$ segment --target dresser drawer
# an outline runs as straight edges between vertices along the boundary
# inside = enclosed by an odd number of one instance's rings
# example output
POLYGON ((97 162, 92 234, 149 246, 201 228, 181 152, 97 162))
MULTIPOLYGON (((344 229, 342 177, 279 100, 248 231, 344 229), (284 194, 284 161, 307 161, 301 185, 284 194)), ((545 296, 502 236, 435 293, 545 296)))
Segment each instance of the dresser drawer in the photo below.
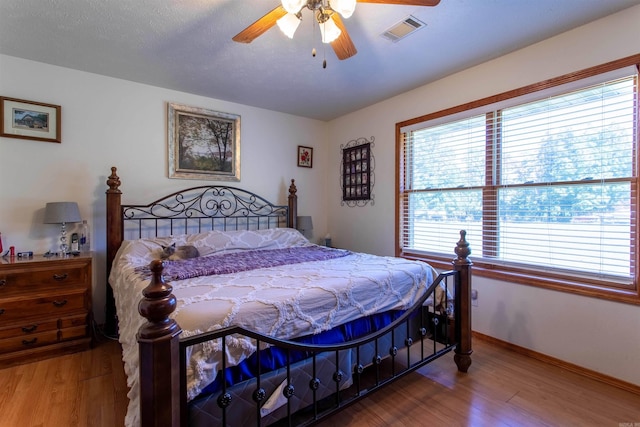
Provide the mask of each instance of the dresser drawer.
POLYGON ((89 325, 87 313, 71 316, 60 319, 58 323, 59 331, 59 339, 62 341, 78 338, 83 338, 89 336, 89 325))
POLYGON ((82 285, 87 282, 88 276, 87 269, 79 264, 79 266, 36 269, 27 272, 19 271, 0 272, 0 297, 5 297, 18 295, 41 290, 63 288, 74 285, 82 285))
POLYGON ((46 332, 19 337, 14 337, 0 340, 0 354, 4 353, 8 353, 21 350, 49 345, 58 342, 58 329, 46 332))
POLYGON ((85 326, 88 324, 87 317, 87 313, 71 316, 59 319, 58 324, 58 329, 62 329, 80 326, 85 326))
POLYGON ((63 329, 59 330, 59 334, 58 336, 60 341, 70 340, 70 339, 86 337, 87 335, 87 325, 84 326, 80 326, 68 328, 63 329))
MULTIPOLYGON (((57 330, 59 327, 59 319, 46 319, 48 320, 34 321, 27 321, 7 327, 0 328, 0 339, 2 339, 19 336, 26 336, 43 332, 53 330, 57 330)), ((2 322, 3 325, 6 322, 2 322)))
POLYGON ((85 310, 86 304, 86 289, 77 289, 69 292, 46 295, 41 295, 37 297, 19 299, 0 300, 0 323, 15 321, 29 317, 42 316, 59 316, 76 311, 81 311, 85 310))

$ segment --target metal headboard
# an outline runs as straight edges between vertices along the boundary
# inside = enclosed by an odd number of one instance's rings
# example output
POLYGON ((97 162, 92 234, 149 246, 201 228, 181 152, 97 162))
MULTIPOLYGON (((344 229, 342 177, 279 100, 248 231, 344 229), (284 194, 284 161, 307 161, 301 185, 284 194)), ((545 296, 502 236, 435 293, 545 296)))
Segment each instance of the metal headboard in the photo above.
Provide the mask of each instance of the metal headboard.
POLYGON ((127 239, 167 236, 177 234, 190 234, 213 230, 225 231, 234 230, 257 230, 288 226, 290 213, 288 205, 276 205, 253 193, 242 189, 226 186, 200 186, 179 191, 164 197, 147 205, 122 205, 123 237, 127 239))
MULTIPOLYGON (((111 167, 111 175, 107 177, 106 206, 106 274, 108 279, 114 258, 123 240, 150 237, 162 237, 179 234, 189 234, 215 230, 254 230, 281 227, 297 228, 297 190, 293 178, 289 187, 288 205, 276 205, 253 193, 242 189, 226 186, 203 186, 182 190, 164 197, 147 205, 121 205, 121 180, 117 173, 117 167, 111 167)), ((108 335, 115 335, 117 331, 117 319, 111 286, 108 283, 107 292, 105 330, 108 335)))

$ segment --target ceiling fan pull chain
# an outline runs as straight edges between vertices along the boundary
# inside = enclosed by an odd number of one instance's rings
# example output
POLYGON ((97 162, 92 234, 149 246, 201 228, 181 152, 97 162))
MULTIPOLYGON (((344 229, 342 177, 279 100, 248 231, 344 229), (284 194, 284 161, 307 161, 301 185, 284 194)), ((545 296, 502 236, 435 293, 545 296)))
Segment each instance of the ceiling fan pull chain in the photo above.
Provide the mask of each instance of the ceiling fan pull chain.
MULTIPOLYGON (((323 69, 326 69, 327 64, 326 57, 326 42, 325 44, 323 39, 322 41, 323 53, 323 69)), ((324 25, 326 21, 322 22, 318 21, 319 25, 320 26, 324 26, 324 25)), ((321 38, 325 37, 324 36, 324 34, 321 30, 321 38)))
MULTIPOLYGON (((312 38, 314 44, 316 39, 315 32, 315 23, 312 19, 311 21, 312 25, 312 38)), ((314 46, 312 49, 312 57, 316 58, 316 49, 314 46)))
POLYGON ((326 44, 323 43, 323 69, 326 69, 327 64, 326 57, 326 44))

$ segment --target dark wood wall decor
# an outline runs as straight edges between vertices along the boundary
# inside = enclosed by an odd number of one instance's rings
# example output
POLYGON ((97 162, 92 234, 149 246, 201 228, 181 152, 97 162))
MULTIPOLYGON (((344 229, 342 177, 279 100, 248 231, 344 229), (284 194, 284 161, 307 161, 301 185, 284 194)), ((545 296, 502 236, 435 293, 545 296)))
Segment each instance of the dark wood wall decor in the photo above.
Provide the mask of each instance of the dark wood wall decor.
POLYGON ((374 200, 372 191, 374 183, 374 173, 375 163, 372 151, 374 145, 374 136, 369 139, 363 138, 359 138, 341 146, 342 155, 341 164, 341 174, 340 178, 342 190, 342 205, 346 204, 349 206, 363 206, 370 202, 373 206, 374 200))

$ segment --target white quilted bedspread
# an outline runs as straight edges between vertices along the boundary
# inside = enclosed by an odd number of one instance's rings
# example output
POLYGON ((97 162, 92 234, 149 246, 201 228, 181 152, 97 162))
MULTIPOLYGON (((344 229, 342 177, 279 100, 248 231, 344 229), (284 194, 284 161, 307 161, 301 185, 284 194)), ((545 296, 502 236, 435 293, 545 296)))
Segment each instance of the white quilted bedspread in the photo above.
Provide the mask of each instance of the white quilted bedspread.
MULTIPOLYGON (((354 253, 345 257, 322 261, 316 261, 171 282, 177 301, 177 309, 172 315, 183 330, 183 337, 232 325, 237 325, 280 338, 292 338, 321 332, 362 316, 393 309, 405 309, 413 304, 435 277, 433 269, 425 263, 390 257, 382 257, 359 253, 354 253)), ((116 255, 110 278, 116 302, 125 371, 128 378, 130 404, 125 425, 139 425, 138 355, 136 333, 145 320, 138 314, 137 307, 142 290, 149 283, 133 270, 159 257, 160 246, 174 242, 178 245, 191 244, 198 248, 202 256, 211 256, 237 251, 311 245, 298 231, 289 228, 257 231, 211 232, 194 235, 125 241, 116 255)), ((214 357, 218 349, 215 345, 193 346, 187 371, 188 397, 193 398, 212 381, 219 367, 220 357, 214 357)), ((255 345, 248 339, 227 340, 227 365, 239 363, 255 350, 255 345)))

